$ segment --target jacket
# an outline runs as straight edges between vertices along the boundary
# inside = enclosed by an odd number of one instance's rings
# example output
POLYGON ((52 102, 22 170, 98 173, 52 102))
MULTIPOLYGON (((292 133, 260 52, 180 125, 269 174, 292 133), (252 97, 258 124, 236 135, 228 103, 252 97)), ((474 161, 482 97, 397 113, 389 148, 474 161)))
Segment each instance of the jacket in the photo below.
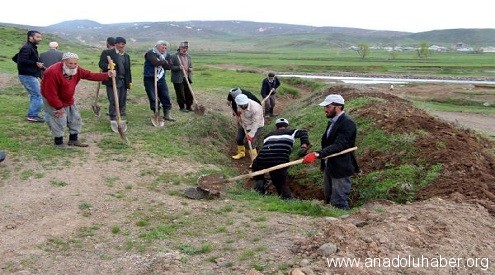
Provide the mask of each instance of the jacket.
MULTIPOLYGON (((257 97, 249 91, 241 89, 241 93, 244 94, 250 99, 258 103, 258 104, 262 104, 261 103, 257 97)), ((231 101, 231 105, 234 115, 238 114, 237 113, 237 105, 234 99, 230 93, 229 92, 227 99, 230 103, 231 101)))
MULTIPOLYGON (((277 89, 280 85, 281 84, 278 78, 276 77, 275 76, 273 82, 269 82, 268 78, 266 78, 262 81, 261 94, 263 98, 267 97, 271 90, 272 89, 277 89)), ((273 94, 276 92, 272 93, 273 94)))
MULTIPOLYGON (((156 53, 155 53, 152 48, 151 50, 147 51, 145 55, 144 54, 145 59, 143 67, 143 76, 146 78, 153 78, 154 76, 154 68, 156 67, 160 67, 164 69, 162 70, 168 70, 171 68, 170 63, 170 54, 168 53, 165 54, 165 60, 160 60, 160 55, 156 53)), ((162 77, 165 77, 165 71, 163 75, 162 77)))
MULTIPOLYGON (((130 83, 132 83, 131 66, 130 56, 126 52, 122 55, 117 53, 116 49, 107 49, 102 52, 100 56, 99 66, 103 73, 108 71, 108 62, 107 55, 111 58, 115 64, 115 68, 117 76, 115 77, 123 81, 126 88, 130 88, 130 83)), ((112 86, 112 82, 110 78, 109 80, 101 82, 107 86, 112 86)))
POLYGON ((40 61, 39 56, 37 48, 37 45, 30 42, 26 42, 21 48, 18 55, 17 62, 18 75, 25 75, 37 77, 41 77, 41 69, 35 64, 40 61))
POLYGON ((330 122, 327 126, 326 129, 321 138, 321 150, 317 151, 321 159, 321 169, 325 169, 325 164, 330 177, 337 178, 349 177, 360 171, 353 151, 342 155, 326 159, 327 160, 322 159, 322 158, 349 148, 355 147, 355 142, 357 131, 355 122, 347 115, 343 112, 334 123, 334 124, 327 138, 327 131, 330 126, 330 122))
POLYGON ((59 109, 70 106, 74 104, 74 96, 76 87, 80 80, 83 79, 97 81, 108 80, 108 73, 94 73, 88 70, 78 67, 77 74, 67 78, 63 75, 62 61, 51 66, 44 72, 44 76, 41 82, 41 95, 45 98, 49 105, 58 110, 59 109))
MULTIPOLYGON (((171 56, 171 79, 172 83, 182 83, 185 77, 181 68, 180 69, 179 54, 178 52, 172 55, 171 56)), ((186 52, 186 57, 188 61, 189 66, 187 67, 192 68, 192 65, 191 58, 186 52)), ((186 68, 187 76, 188 78, 190 83, 192 83, 191 75, 189 71, 188 73, 186 68)))

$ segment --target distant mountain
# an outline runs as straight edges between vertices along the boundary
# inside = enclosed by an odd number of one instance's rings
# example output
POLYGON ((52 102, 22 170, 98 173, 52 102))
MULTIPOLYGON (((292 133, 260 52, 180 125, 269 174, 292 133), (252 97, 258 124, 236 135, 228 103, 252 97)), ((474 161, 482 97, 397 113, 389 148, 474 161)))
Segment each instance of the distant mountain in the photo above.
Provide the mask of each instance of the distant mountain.
POLYGON ((63 22, 45 27, 38 27, 1 23, 0 25, 11 26, 22 28, 35 28, 45 33, 50 33, 65 39, 72 40, 95 46, 104 46, 107 36, 123 36, 135 45, 149 46, 158 40, 167 40, 174 45, 181 41, 187 40, 194 44, 197 50, 211 50, 235 46, 237 50, 247 49, 255 49, 259 47, 270 48, 285 46, 332 47, 347 47, 361 43, 367 43, 373 46, 387 46, 404 45, 417 46, 419 42, 425 41, 429 43, 448 47, 460 43, 474 47, 495 46, 495 29, 460 29, 438 30, 416 33, 337 27, 318 27, 299 25, 242 21, 219 21, 143 22, 104 24, 89 20, 73 20, 63 22))

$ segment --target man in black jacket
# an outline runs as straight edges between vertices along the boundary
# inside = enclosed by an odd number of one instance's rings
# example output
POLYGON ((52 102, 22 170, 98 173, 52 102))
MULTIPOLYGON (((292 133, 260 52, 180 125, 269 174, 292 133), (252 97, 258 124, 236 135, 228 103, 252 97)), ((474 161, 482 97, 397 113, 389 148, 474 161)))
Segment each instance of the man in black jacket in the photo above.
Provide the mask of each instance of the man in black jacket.
MULTIPOLYGON (((110 48, 103 51, 100 56, 99 66, 103 73, 109 71, 107 55, 109 56, 115 64, 116 78, 119 107, 120 109, 120 115, 125 122, 126 110, 127 90, 132 88, 131 62, 129 54, 125 53, 126 41, 124 37, 115 37, 115 48, 110 48)), ((109 102, 109 118, 114 129, 117 125, 116 119, 117 113, 116 115, 115 100, 113 91, 112 80, 102 82, 102 84, 106 85, 107 95, 109 102)))
MULTIPOLYGON (((272 167, 281 164, 286 163, 290 161, 290 156, 295 139, 300 139, 301 148, 297 156, 301 157, 305 155, 310 145, 307 131, 303 129, 288 129, 289 124, 288 120, 284 118, 280 118, 276 120, 276 130, 271 132, 264 138, 263 145, 259 153, 253 162, 252 167, 253 172, 272 167)), ((283 199, 288 199, 292 198, 290 190, 286 183, 287 173, 288 168, 286 167, 269 172, 271 180, 276 189, 279 196, 283 199)), ((264 175, 254 176, 256 183, 255 189, 260 193, 264 194, 266 190, 266 183, 264 175)))
POLYGON ((27 42, 22 47, 18 53, 16 63, 17 63, 18 75, 19 80, 29 94, 30 102, 26 119, 30 122, 44 122, 44 119, 40 115, 43 103, 40 88, 40 79, 42 70, 45 68, 39 57, 37 46, 42 40, 42 36, 40 32, 33 30, 27 31, 27 42))
POLYGON ((304 157, 303 163, 311 163, 318 159, 322 159, 320 168, 324 173, 324 189, 325 203, 329 203, 334 207, 347 210, 350 209, 348 199, 351 187, 351 176, 359 172, 359 168, 354 153, 352 152, 326 159, 325 157, 349 148, 355 147, 355 143, 357 130, 355 122, 344 112, 344 100, 342 96, 337 94, 330 94, 319 105, 323 107, 327 118, 329 118, 329 122, 325 132, 323 134, 321 140, 322 149, 318 151, 310 153, 304 157))

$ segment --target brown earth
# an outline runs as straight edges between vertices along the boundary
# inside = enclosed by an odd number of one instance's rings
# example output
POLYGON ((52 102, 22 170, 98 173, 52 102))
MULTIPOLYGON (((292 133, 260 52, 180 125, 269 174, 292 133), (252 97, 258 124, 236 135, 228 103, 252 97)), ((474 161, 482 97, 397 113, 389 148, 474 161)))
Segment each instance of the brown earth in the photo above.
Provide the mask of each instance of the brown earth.
MULTIPOLYGON (((366 96, 380 98, 367 107, 348 111, 353 117, 369 117, 386 131, 397 133, 420 129, 431 134, 422 136, 415 141, 420 151, 420 159, 444 164, 443 173, 436 182, 420 192, 415 202, 401 205, 386 201, 370 202, 349 215, 338 218, 319 218, 262 211, 249 211, 244 202, 223 197, 213 200, 190 200, 180 195, 181 190, 191 186, 167 177, 151 189, 149 185, 166 172, 184 175, 210 167, 173 158, 157 158, 148 154, 111 156, 98 146, 103 133, 86 133, 85 138, 92 145, 83 151, 84 157, 66 163, 43 166, 27 157, 8 152, 8 157, 0 166, 9 176, 8 181, 0 182, 0 273, 7 274, 245 274, 254 268, 261 269, 263 274, 286 274, 293 268, 292 274, 494 274, 495 247, 494 188, 495 178, 493 142, 475 132, 486 124, 490 135, 495 135, 491 116, 478 124, 476 118, 464 126, 461 120, 448 122, 415 108, 406 100, 416 96, 447 97, 472 88, 466 85, 422 85, 397 87, 393 92, 384 86, 359 86, 349 85, 338 88, 346 98, 366 96), (339 267, 328 266, 329 258, 389 259, 408 257, 426 257, 431 261, 441 258, 456 259, 456 263, 446 267, 424 266, 339 267), (142 240, 141 234, 157 233, 152 225, 137 226, 143 221, 156 220, 174 229, 173 234, 151 243, 142 240), (190 249, 205 243, 212 244, 211 252, 191 254, 190 249), (325 255, 318 248, 325 243, 336 244, 336 253, 325 255), (57 183, 67 183, 61 188, 57 183)), ((363 173, 394 164, 404 152, 398 148, 392 155, 364 149, 359 158, 363 173)), ((80 107, 90 109, 91 101, 86 92, 93 89, 91 84, 83 84, 80 107)), ((229 112, 226 106, 215 106, 216 101, 200 94, 200 102, 211 108, 229 112)), ((290 185, 294 192, 316 198, 322 190, 296 190, 297 177, 290 185)), ((0 89, 16 84, 15 77, 0 75, 0 89)), ((233 162, 242 174, 248 172, 249 158, 233 162)), ((186 125, 192 114, 177 114, 178 123, 186 125)), ((315 103, 323 98, 322 93, 309 99, 315 103)), ((290 104, 290 98, 281 98, 280 103, 290 104)), ((477 116, 463 112, 462 117, 477 116)), ((29 127, 47 127, 42 124, 29 127)))

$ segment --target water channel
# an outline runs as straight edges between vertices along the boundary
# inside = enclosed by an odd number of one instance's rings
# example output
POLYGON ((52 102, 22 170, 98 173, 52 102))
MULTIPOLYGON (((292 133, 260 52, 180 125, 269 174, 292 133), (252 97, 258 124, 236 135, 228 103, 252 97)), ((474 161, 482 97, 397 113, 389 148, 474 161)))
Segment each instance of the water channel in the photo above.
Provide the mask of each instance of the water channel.
POLYGON ((362 77, 350 77, 334 76, 314 75, 282 74, 278 77, 292 77, 296 78, 317 79, 325 80, 327 82, 341 82, 349 84, 396 84, 419 83, 439 83, 462 84, 485 85, 495 85, 495 81, 482 81, 468 80, 436 79, 422 79, 400 78, 362 77))

